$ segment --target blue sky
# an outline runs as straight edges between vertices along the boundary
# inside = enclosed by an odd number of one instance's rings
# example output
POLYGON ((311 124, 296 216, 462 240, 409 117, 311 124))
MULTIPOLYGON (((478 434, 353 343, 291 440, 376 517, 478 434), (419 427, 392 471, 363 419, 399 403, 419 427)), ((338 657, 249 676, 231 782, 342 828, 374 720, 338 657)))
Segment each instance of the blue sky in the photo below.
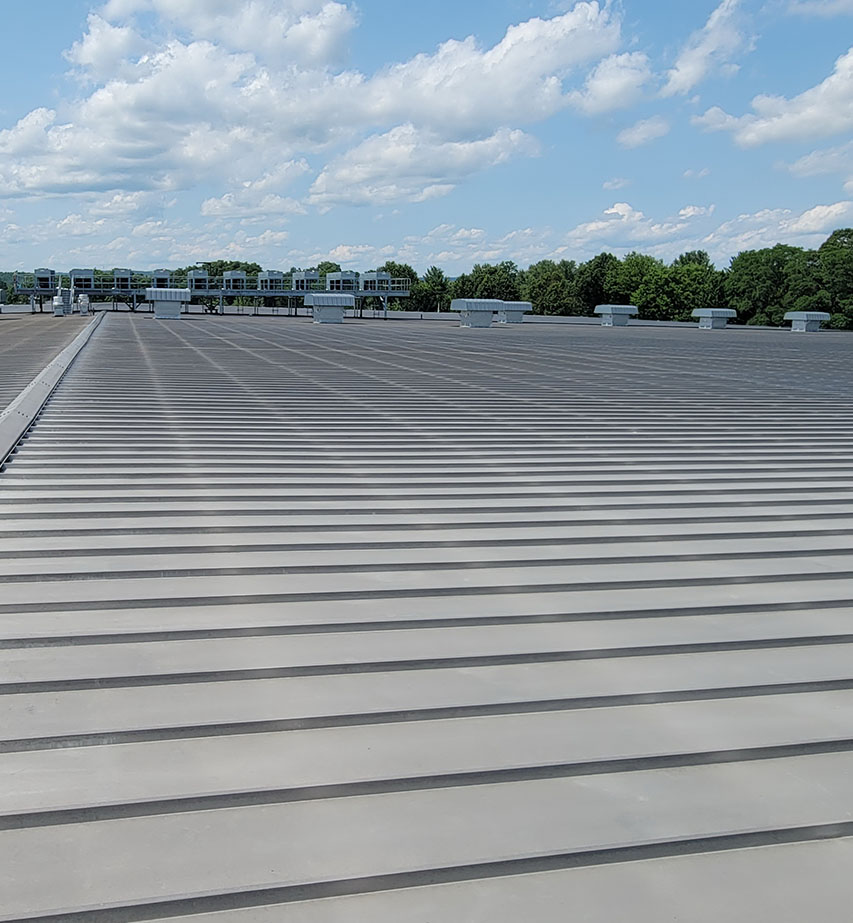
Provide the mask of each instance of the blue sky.
POLYGON ((668 4, 646 0, 570 3, 529 0, 414 4, 377 0, 35 0, 3 4, 6 31, 0 73, 0 268, 161 267, 219 258, 255 260, 269 269, 311 265, 325 258, 362 271, 394 258, 423 270, 435 263, 454 275, 477 263, 512 259, 523 267, 541 258, 585 260, 602 250, 648 252, 669 260, 688 249, 706 248, 720 266, 738 251, 783 242, 815 247, 836 227, 853 225, 853 0, 730 0, 668 4))

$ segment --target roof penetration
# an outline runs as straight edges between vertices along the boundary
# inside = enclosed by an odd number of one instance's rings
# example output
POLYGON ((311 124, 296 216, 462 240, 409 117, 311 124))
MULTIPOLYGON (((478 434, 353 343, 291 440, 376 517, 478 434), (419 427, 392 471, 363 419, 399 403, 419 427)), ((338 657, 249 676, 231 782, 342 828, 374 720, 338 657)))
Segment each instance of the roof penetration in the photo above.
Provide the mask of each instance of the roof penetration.
POLYGON ((785 331, 573 327, 527 323, 479 330, 418 321, 357 321, 331 327, 268 318, 201 318, 164 322, 109 313, 75 361, 0 480, 0 863, 4 876, 0 920, 185 920, 408 923, 488 921, 845 920, 849 913, 853 789, 853 373, 844 334, 797 337, 785 331))

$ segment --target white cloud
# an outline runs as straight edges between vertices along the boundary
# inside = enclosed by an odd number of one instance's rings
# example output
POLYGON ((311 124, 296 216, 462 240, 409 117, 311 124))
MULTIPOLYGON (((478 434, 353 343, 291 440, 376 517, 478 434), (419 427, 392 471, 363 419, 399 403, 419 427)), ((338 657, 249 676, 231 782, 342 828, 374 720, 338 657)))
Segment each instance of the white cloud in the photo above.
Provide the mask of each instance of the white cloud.
POLYGON ((838 15, 853 14, 853 0, 791 0, 788 5, 788 12, 807 16, 828 17, 838 15))
POLYGON ((620 202, 603 211, 604 217, 580 224, 568 232, 567 238, 570 243, 581 243, 591 240, 608 240, 613 247, 623 247, 629 244, 646 241, 653 241, 671 237, 688 226, 684 221, 655 221, 646 217, 643 212, 635 209, 628 203, 620 202))
POLYGON ((470 141, 445 141, 430 132, 418 130, 411 123, 397 127, 386 133, 372 136, 328 164, 312 184, 308 202, 324 209, 339 204, 361 205, 397 201, 417 202, 447 194, 465 176, 504 162, 520 154, 533 154, 538 149, 535 140, 520 130, 501 129, 485 139, 470 141))
POLYGON ((621 131, 617 136, 617 141, 622 147, 631 148, 641 146, 666 135, 670 129, 669 123, 662 116, 654 116, 647 119, 638 121, 633 125, 621 131))
MULTIPOLYGON (((306 165, 305 156, 328 158, 330 151, 351 148, 329 161, 316 178, 313 194, 317 203, 335 199, 329 178, 358 168, 358 156, 377 150, 377 136, 405 146, 398 132, 408 124, 436 152, 436 164, 410 168, 394 163, 394 150, 383 159, 400 174, 401 183, 376 177, 374 187, 382 201, 412 201, 446 193, 462 177, 518 153, 535 154, 536 146, 521 129, 571 105, 572 93, 563 88, 563 79, 580 68, 613 53, 620 41, 620 22, 607 5, 584 1, 552 19, 535 18, 511 27, 495 45, 483 48, 472 38, 444 42, 436 50, 387 67, 372 76, 353 70, 335 70, 332 50, 356 20, 351 4, 314 0, 109 0, 67 55, 95 86, 91 94, 53 109, 36 109, 0 135, 0 197, 152 192, 173 194, 206 185, 206 209, 250 212, 269 194, 268 206, 282 205, 284 188, 295 176, 280 173, 281 161, 306 165), (315 47, 307 58, 290 53, 290 43, 315 47), (254 184, 254 197, 243 190, 254 184)), ((628 55, 611 60, 589 84, 589 106, 606 104, 605 76, 642 72, 642 56, 628 55)), ((345 189, 340 201, 353 199, 345 189)))
POLYGON ((744 213, 724 222, 700 240, 699 245, 707 249, 718 262, 724 262, 742 250, 771 247, 780 242, 798 246, 817 247, 832 230, 850 220, 853 215, 853 202, 845 201, 827 205, 819 205, 798 213, 785 208, 763 209, 753 213, 744 213))
POLYGON ((691 179, 702 179, 710 174, 710 169, 706 167, 698 169, 686 169, 682 174, 684 178, 691 179))
POLYGON ((844 186, 846 191, 853 193, 853 140, 839 146, 821 150, 816 150, 802 157, 788 167, 795 176, 808 176, 840 174, 846 178, 844 186))
POLYGON ((542 120, 565 107, 573 98, 562 90, 562 80, 569 72, 614 50, 620 39, 619 22, 596 2, 580 2, 565 14, 549 19, 535 18, 509 28, 499 44, 482 51, 472 37, 444 42, 433 55, 419 54, 406 63, 392 66, 363 84, 363 105, 376 116, 416 122, 437 132, 482 131, 502 126, 542 120))
POLYGON ((133 61, 141 57, 146 51, 153 50, 152 45, 128 25, 114 26, 95 13, 91 13, 88 18, 88 30, 81 40, 75 42, 66 54, 68 60, 88 73, 91 78, 115 78, 119 76, 132 77, 133 61))
POLYGON ((254 221, 267 221, 284 218, 296 214, 301 215, 306 213, 305 207, 295 199, 274 194, 268 194, 259 198, 238 193, 227 193, 220 197, 205 199, 201 206, 201 214, 206 217, 233 218, 254 221))
POLYGON ((687 93, 715 70, 731 71, 734 67, 730 61, 746 44, 746 38, 741 29, 739 21, 740 0, 724 0, 711 14, 703 28, 692 35, 677 57, 674 67, 668 71, 666 83, 660 93, 665 96, 687 93))
POLYGON ((596 114, 633 105, 642 97, 644 87, 650 80, 652 76, 647 56, 642 53, 634 52, 630 53, 611 55, 600 62, 587 77, 582 90, 571 93, 571 98, 575 106, 588 114, 596 114))
POLYGON ((230 50, 247 51, 263 56, 286 56, 287 60, 315 64, 330 63, 340 55, 344 41, 356 24, 354 8, 343 3, 323 0, 205 0, 109 0, 101 14, 111 22, 124 21, 137 13, 152 12, 183 30, 193 39, 212 41, 230 50))
POLYGON ((715 205, 713 204, 709 206, 704 206, 688 205, 679 210, 678 215, 679 217, 684 219, 696 217, 709 216, 715 211, 715 205))
POLYGON ((832 230, 848 220, 853 214, 853 201, 842 201, 829 205, 817 205, 807 210, 800 215, 785 223, 785 229, 793 234, 804 233, 818 233, 832 230))
POLYGON ((780 96, 758 95, 752 101, 753 113, 737 117, 728 114, 718 107, 713 107, 692 121, 710 131, 726 130, 731 132, 736 143, 744 147, 750 147, 772 142, 806 139, 848 132, 853 128, 853 47, 835 62, 834 72, 819 84, 790 99, 780 96))
POLYGON ((630 184, 630 180, 625 178, 615 177, 602 183, 602 188, 606 190, 617 190, 630 184))

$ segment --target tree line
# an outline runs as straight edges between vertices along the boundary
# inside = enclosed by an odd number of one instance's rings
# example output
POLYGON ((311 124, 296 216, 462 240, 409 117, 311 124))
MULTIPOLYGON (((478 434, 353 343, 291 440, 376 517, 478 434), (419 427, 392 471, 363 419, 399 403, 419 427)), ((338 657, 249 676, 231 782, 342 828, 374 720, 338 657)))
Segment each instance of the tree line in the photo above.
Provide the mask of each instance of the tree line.
MULTIPOLYGON (((668 263, 647 254, 632 252, 621 258, 604 251, 585 262, 542 260, 522 270, 512 261, 476 264, 471 271, 450 279, 441 268, 432 265, 422 276, 409 264, 389 261, 377 268, 397 278, 408 278, 411 283, 409 298, 390 298, 392 308, 425 311, 448 311, 452 298, 491 298, 509 301, 529 301, 535 313, 558 315, 591 315, 596 304, 637 304, 643 319, 689 321, 693 309, 703 307, 731 308, 737 311, 737 323, 780 326, 787 310, 819 310, 831 314, 830 327, 853 330, 853 228, 837 229, 814 251, 781 243, 769 248, 741 251, 724 270, 717 270, 704 250, 687 251, 668 263)), ((173 285, 185 285, 189 270, 203 268, 214 278, 229 270, 243 270, 250 276, 262 271, 258 263, 218 260, 173 270, 173 285)), ((322 285, 327 273, 341 271, 340 264, 328 260, 307 268, 318 271, 322 285)), ((113 274, 102 270, 95 275, 107 282, 113 274)), ((378 299, 364 299, 367 307, 378 305, 378 299)), ((245 297, 228 297, 228 303, 245 301, 245 297)))
POLYGON ((585 262, 542 260, 522 271, 512 261, 475 265, 472 270, 451 280, 435 265, 421 277, 409 265, 389 262, 380 268, 412 279, 411 298, 399 306, 421 311, 446 310, 452 298, 488 298, 529 301, 535 313, 559 315, 591 315, 596 304, 637 304, 643 319, 689 321, 694 308, 709 307, 731 308, 737 311, 737 323, 781 327, 786 311, 818 310, 831 314, 829 326, 839 329, 853 329, 853 228, 835 230, 815 251, 783 244, 767 248, 740 252, 726 269, 717 270, 704 250, 687 251, 670 263, 635 251, 621 258, 605 251, 585 262))

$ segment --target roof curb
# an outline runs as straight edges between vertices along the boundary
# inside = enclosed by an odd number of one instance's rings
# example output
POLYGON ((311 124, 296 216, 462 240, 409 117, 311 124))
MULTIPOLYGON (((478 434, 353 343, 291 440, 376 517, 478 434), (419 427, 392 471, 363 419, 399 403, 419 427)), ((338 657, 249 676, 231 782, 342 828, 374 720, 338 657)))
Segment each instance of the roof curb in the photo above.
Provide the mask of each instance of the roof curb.
POLYGON ((0 472, 27 431, 31 426, 73 362, 102 321, 105 314, 97 312, 89 325, 36 376, 0 414, 0 472))

